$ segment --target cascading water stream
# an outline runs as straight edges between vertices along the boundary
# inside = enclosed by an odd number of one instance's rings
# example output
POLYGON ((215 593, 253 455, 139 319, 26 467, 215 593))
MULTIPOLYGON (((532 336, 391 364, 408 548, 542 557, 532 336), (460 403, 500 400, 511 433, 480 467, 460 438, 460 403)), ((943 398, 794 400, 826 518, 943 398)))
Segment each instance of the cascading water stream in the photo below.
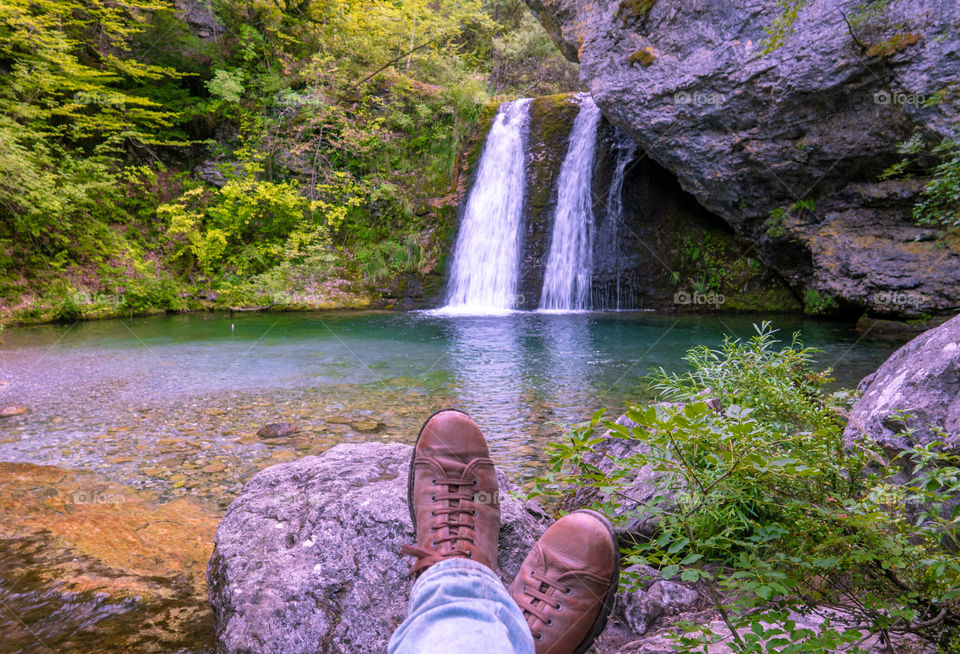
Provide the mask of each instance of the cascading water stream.
POLYGON ((446 313, 488 314, 502 313, 515 308, 519 273, 520 226, 525 190, 525 141, 529 117, 530 98, 502 104, 487 136, 475 181, 466 204, 456 245, 447 296, 447 304, 440 311, 446 313))
POLYGON ((622 267, 619 261, 620 253, 619 234, 622 228, 623 214, 623 201, 622 192, 625 174, 627 166, 635 157, 637 147, 635 142, 628 136, 618 131, 612 147, 615 153, 615 165, 608 192, 606 204, 607 218, 612 226, 613 241, 612 248, 618 258, 616 267, 617 273, 615 304, 612 308, 616 310, 623 309, 621 298, 621 277, 622 267))
POLYGON ((597 137, 597 128, 601 115, 600 110, 589 96, 581 96, 580 110, 574 122, 567 151, 558 180, 558 196, 550 247, 539 308, 550 311, 573 311, 589 309, 593 267, 592 258, 594 227, 592 176, 597 137))

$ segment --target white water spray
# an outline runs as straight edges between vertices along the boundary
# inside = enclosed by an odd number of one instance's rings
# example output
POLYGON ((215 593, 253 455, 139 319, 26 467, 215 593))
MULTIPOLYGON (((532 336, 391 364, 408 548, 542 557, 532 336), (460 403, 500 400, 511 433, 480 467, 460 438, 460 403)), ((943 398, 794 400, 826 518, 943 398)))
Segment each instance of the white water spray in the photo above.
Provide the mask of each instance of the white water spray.
POLYGON ((494 314, 510 311, 516 307, 520 244, 520 226, 525 190, 525 156, 524 145, 529 119, 530 98, 502 104, 487 136, 475 181, 469 195, 463 216, 455 250, 448 290, 446 306, 439 310, 443 313, 494 314))
POLYGON ((593 246, 594 226, 592 176, 597 137, 597 128, 601 115, 600 110, 589 96, 582 96, 580 110, 575 120, 558 182, 558 196, 550 247, 539 308, 552 311, 575 311, 589 309, 593 267, 593 246))

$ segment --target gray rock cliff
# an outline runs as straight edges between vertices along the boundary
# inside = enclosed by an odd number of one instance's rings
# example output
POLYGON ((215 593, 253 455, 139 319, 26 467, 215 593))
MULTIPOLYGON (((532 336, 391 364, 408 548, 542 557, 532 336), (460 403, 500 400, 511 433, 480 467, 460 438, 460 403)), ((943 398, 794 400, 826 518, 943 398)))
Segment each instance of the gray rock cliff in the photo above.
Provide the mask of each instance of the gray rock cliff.
POLYGON ((779 272, 797 294, 840 311, 871 310, 875 315, 914 316, 921 312, 948 313, 960 306, 960 248, 913 224, 912 208, 924 179, 879 181, 881 172, 902 158, 895 146, 917 132, 930 144, 959 136, 956 80, 960 78, 960 5, 952 0, 896 0, 885 3, 864 3, 859 0, 811 0, 803 5, 780 47, 764 55, 768 31, 784 10, 776 0, 724 3, 707 0, 525 0, 569 59, 580 62, 580 77, 609 121, 629 134, 649 156, 668 169, 701 204, 724 219, 744 241, 753 243, 761 260, 779 272))

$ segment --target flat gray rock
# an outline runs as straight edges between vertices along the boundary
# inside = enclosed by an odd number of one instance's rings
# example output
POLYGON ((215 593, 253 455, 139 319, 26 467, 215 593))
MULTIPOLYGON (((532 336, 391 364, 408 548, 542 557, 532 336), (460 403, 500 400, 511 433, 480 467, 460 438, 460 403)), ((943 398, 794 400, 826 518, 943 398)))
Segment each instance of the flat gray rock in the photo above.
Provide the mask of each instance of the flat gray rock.
MULTIPOLYGON (((410 584, 407 574, 411 559, 400 555, 400 545, 414 542, 407 504, 407 473, 412 447, 397 443, 340 444, 319 456, 311 456, 265 469, 252 478, 231 506, 218 528, 207 576, 216 623, 218 651, 224 654, 254 653, 313 654, 317 652, 384 653, 388 639, 405 617, 410 584)), ((510 486, 501 474, 501 510, 500 566, 503 579, 510 580, 544 527, 546 517, 535 504, 525 504, 505 494, 510 486)))

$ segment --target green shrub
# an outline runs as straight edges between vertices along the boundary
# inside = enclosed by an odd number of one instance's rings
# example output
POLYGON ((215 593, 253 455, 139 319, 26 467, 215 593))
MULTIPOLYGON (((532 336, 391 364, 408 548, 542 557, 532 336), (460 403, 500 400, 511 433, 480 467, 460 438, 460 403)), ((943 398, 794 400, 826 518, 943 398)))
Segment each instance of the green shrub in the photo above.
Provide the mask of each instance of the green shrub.
POLYGON ((803 300, 804 312, 811 315, 816 315, 828 313, 838 308, 838 304, 835 298, 827 294, 822 294, 815 289, 810 288, 806 290, 803 300))
MULTIPOLYGON (((657 520, 657 533, 651 539, 636 538, 626 547, 625 562, 656 566, 664 578, 703 583, 715 599, 715 606, 734 634, 734 649, 745 652, 823 652, 854 645, 867 632, 883 636, 910 634, 947 652, 957 651, 960 614, 960 560, 957 556, 958 523, 946 508, 960 488, 958 457, 941 453, 935 445, 908 453, 915 481, 895 486, 896 466, 884 464, 879 452, 865 444, 846 450, 837 399, 822 391, 830 372, 812 370, 814 351, 802 345, 798 334, 783 348, 766 322, 748 342, 727 339, 719 349, 693 348, 685 358, 693 370, 683 374, 658 373, 650 381, 664 403, 632 407, 626 415, 639 425, 631 429, 594 416, 592 421, 569 430, 566 441, 549 446, 551 473, 537 482, 535 494, 559 495, 584 486, 603 492, 593 507, 622 522, 636 516, 630 512, 616 516, 629 498, 627 489, 638 468, 648 467, 657 473, 659 496, 636 510, 657 520), (602 424, 616 438, 641 441, 647 446, 614 461, 609 474, 596 465, 594 449, 603 440, 594 433, 602 424), (816 605, 829 607, 837 612, 817 633, 797 627, 790 613, 809 613, 816 605)), ((675 634, 680 650, 706 652, 719 635, 681 625, 675 634)))
POLYGON ((914 208, 914 216, 918 224, 927 225, 955 230, 960 230, 960 145, 953 141, 948 140, 941 143, 932 150, 941 159, 932 171, 931 178, 924 188, 921 196, 914 208))

